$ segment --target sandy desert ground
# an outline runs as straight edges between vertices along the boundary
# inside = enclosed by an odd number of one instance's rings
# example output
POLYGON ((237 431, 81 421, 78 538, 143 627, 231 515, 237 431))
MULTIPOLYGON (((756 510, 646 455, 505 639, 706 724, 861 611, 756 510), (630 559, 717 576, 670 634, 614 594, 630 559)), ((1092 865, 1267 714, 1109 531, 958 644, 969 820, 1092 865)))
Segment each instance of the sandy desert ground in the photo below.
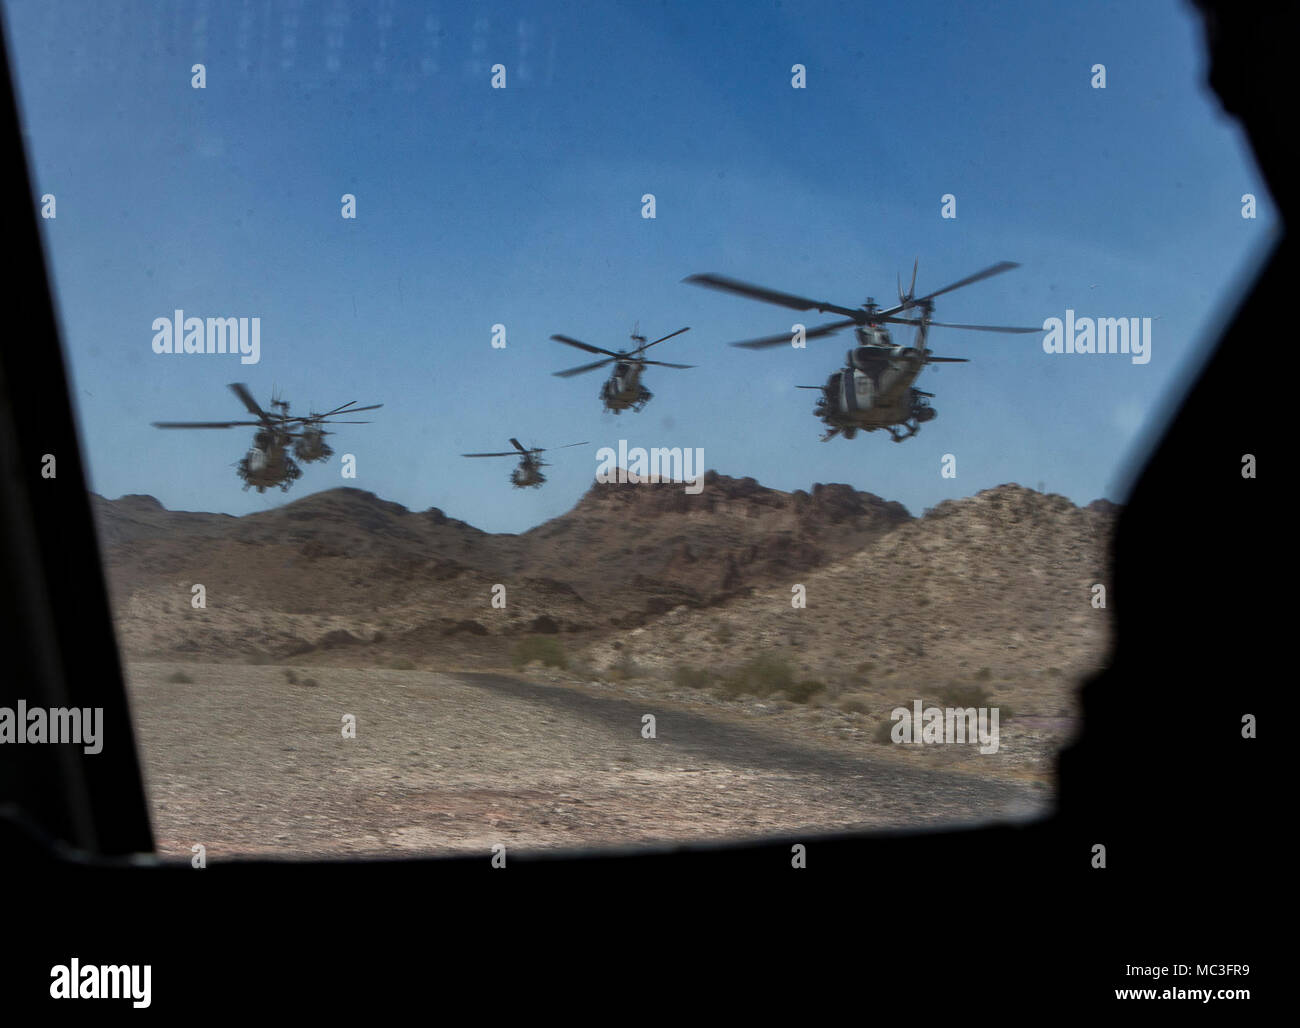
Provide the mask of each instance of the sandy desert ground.
POLYGON ((623 685, 582 685, 547 670, 528 675, 178 663, 135 663, 128 667, 129 685, 160 855, 189 857, 194 844, 203 844, 210 860, 250 855, 282 857, 483 853, 499 842, 513 851, 808 835, 833 831, 948 825, 1029 818, 1047 810, 1052 796, 1046 769, 1025 761, 1027 729, 1006 730, 999 755, 954 757, 953 747, 907 748, 871 743, 844 713, 811 711, 777 702, 723 703, 623 685), (642 715, 656 717, 656 739, 642 738, 642 715), (346 714, 356 718, 356 739, 342 737, 346 714))

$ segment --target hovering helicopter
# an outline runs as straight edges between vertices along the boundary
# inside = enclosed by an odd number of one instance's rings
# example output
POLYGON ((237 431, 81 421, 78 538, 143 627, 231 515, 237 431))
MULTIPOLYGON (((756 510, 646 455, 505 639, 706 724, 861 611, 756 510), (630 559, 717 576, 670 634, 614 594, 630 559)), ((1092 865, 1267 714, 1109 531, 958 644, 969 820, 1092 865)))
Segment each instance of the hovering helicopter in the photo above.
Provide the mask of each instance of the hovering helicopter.
POLYGON ((273 397, 270 404, 275 413, 268 413, 259 406, 245 385, 233 382, 229 387, 257 421, 197 422, 154 422, 154 427, 169 429, 214 429, 248 426, 257 428, 252 445, 236 466, 246 491, 252 485, 260 493, 277 484, 284 492, 302 475, 302 471, 286 450, 292 446, 293 455, 305 463, 326 461, 334 452, 323 438, 330 433, 321 426, 332 423, 361 424, 370 422, 331 420, 340 413, 350 414, 381 408, 382 404, 354 408, 355 400, 322 414, 312 412, 305 416, 289 417, 289 401, 273 397))
MULTIPOLYGON (((822 442, 842 433, 846 439, 853 439, 859 430, 887 429, 895 443, 915 435, 921 424, 935 418, 937 411, 927 403, 933 394, 914 388, 913 383, 927 364, 969 362, 964 358, 934 356, 926 345, 930 326, 1005 333, 1028 333, 1041 331, 1035 328, 954 324, 931 321, 935 297, 1018 267, 1017 262, 1003 261, 919 298, 914 296, 918 260, 906 294, 898 282, 899 305, 882 310, 871 298, 855 309, 773 290, 713 274, 692 275, 683 281, 802 311, 813 310, 841 315, 845 319, 806 330, 804 339, 820 338, 854 325, 858 345, 847 352, 844 367, 830 375, 825 386, 798 386, 822 391, 814 412, 827 426, 822 442), (910 325, 918 330, 913 348, 894 344, 886 324, 910 325), (919 319, 897 316, 910 310, 919 310, 919 319)), ((731 344, 742 348, 759 349, 792 344, 790 333, 731 344)))
POLYGON ((688 369, 696 366, 645 359, 644 354, 649 348, 689 330, 687 327, 649 343, 639 332, 639 322, 631 336, 634 346, 633 350, 614 352, 593 346, 564 335, 552 335, 551 339, 594 354, 606 355, 605 359, 554 373, 558 377, 570 377, 598 369, 612 363, 616 363, 611 377, 603 383, 600 395, 606 409, 618 414, 629 407, 639 412, 654 396, 641 383, 639 378, 648 364, 677 369, 688 369))
MULTIPOLYGON (((516 488, 539 487, 547 480, 539 468, 550 465, 540 459, 538 455, 546 451, 541 447, 524 448, 517 439, 511 437, 510 442, 516 448, 512 451, 462 454, 463 457, 475 458, 494 457, 509 457, 520 456, 520 463, 511 473, 511 480, 516 488)), ((569 448, 575 446, 588 445, 585 441, 556 448, 569 448)))

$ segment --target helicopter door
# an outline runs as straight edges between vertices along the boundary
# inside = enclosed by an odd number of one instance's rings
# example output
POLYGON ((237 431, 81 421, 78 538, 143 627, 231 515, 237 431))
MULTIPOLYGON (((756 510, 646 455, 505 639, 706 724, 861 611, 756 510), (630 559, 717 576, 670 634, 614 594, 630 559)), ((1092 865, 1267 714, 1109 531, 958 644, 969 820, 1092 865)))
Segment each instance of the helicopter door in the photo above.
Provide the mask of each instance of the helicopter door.
POLYGON ((850 376, 847 372, 841 376, 842 405, 846 413, 862 410, 868 410, 873 406, 875 395, 875 387, 870 376, 864 372, 854 368, 850 376))

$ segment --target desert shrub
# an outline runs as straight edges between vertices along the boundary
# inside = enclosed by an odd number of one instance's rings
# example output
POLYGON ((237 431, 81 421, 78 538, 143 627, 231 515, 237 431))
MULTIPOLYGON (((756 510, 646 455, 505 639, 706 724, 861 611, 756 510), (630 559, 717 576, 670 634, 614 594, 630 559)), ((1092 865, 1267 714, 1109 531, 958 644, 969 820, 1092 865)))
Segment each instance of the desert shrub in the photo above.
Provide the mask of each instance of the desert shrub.
POLYGON ((517 668, 522 668, 535 661, 540 662, 545 666, 567 668, 568 664, 561 641, 553 636, 529 636, 519 641, 514 647, 511 658, 512 665, 517 668))
POLYGON ((871 737, 874 742, 893 745, 896 745, 892 736, 892 732, 897 722, 890 720, 885 720, 878 724, 871 737))
POLYGON ((191 684, 194 680, 187 674, 179 670, 174 672, 167 678, 167 682, 181 684, 191 684))
POLYGON ((859 714, 863 714, 868 713, 871 709, 871 704, 865 696, 850 694, 844 696, 838 701, 837 705, 840 710, 850 713, 859 714))
POLYGON ((787 690, 794 685, 793 671, 788 661, 782 656, 772 653, 760 653, 724 678, 721 683, 724 692, 733 696, 746 693, 761 697, 768 696, 776 692, 787 690))
POLYGON ((987 667, 982 667, 975 675, 977 681, 988 681, 991 679, 992 675, 991 669, 987 667))
POLYGON ((679 666, 673 671, 672 681, 675 686, 685 688, 700 689, 705 687, 709 684, 713 677, 711 673, 703 669, 686 666, 679 666))
POLYGON ((982 686, 967 684, 951 683, 939 693, 940 705, 946 707, 979 707, 988 705, 989 693, 982 686))
POLYGON ((319 683, 313 678, 308 677, 300 680, 299 684, 305 687, 316 687, 319 683))
POLYGON ((803 704, 811 701, 812 697, 824 691, 826 687, 824 683, 814 680, 802 680, 784 689, 783 693, 791 702, 803 704))
POLYGON ((297 679, 296 672, 292 668, 284 669, 284 674, 288 682, 292 684, 297 684, 297 679))
POLYGON ((642 677, 645 672, 629 654, 623 654, 617 662, 609 668, 607 673, 610 679, 617 681, 622 681, 642 677))

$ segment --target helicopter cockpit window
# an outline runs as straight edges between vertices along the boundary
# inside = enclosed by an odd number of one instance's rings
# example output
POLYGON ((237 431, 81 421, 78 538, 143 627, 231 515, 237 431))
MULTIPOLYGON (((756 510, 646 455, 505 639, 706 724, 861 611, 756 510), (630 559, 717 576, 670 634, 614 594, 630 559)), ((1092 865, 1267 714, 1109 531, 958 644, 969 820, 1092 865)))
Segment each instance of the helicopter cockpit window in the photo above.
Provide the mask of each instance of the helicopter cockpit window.
POLYGON ((908 39, 935 40, 930 4, 894 4, 889 35, 866 62, 854 48, 819 47, 802 86, 787 71, 817 39, 880 38, 872 6, 748 6, 727 33, 670 5, 594 6, 327 2, 108 4, 3 1, 36 192, 159 845, 166 854, 391 854, 642 844, 1035 816, 1054 803, 1054 758, 1080 725, 1076 683, 1107 660, 1112 614, 1079 588, 1104 579, 1111 534, 1131 463, 1150 442, 1223 293, 1278 226, 1264 184, 1201 83, 1204 62, 1190 5, 1060 6, 1026 22, 977 5, 944 7, 942 54, 919 65, 908 39), (1043 61, 1068 36, 1122 61, 1123 91, 1093 88, 1086 61, 1043 61), (918 94, 962 99, 934 106, 881 146, 881 113, 915 110, 918 94), (974 742, 933 728, 970 709, 974 742), (1087 154, 1129 155, 1081 176, 1087 154), (855 346, 873 337, 908 353, 855 346), (843 167, 870 167, 869 188, 843 167))

